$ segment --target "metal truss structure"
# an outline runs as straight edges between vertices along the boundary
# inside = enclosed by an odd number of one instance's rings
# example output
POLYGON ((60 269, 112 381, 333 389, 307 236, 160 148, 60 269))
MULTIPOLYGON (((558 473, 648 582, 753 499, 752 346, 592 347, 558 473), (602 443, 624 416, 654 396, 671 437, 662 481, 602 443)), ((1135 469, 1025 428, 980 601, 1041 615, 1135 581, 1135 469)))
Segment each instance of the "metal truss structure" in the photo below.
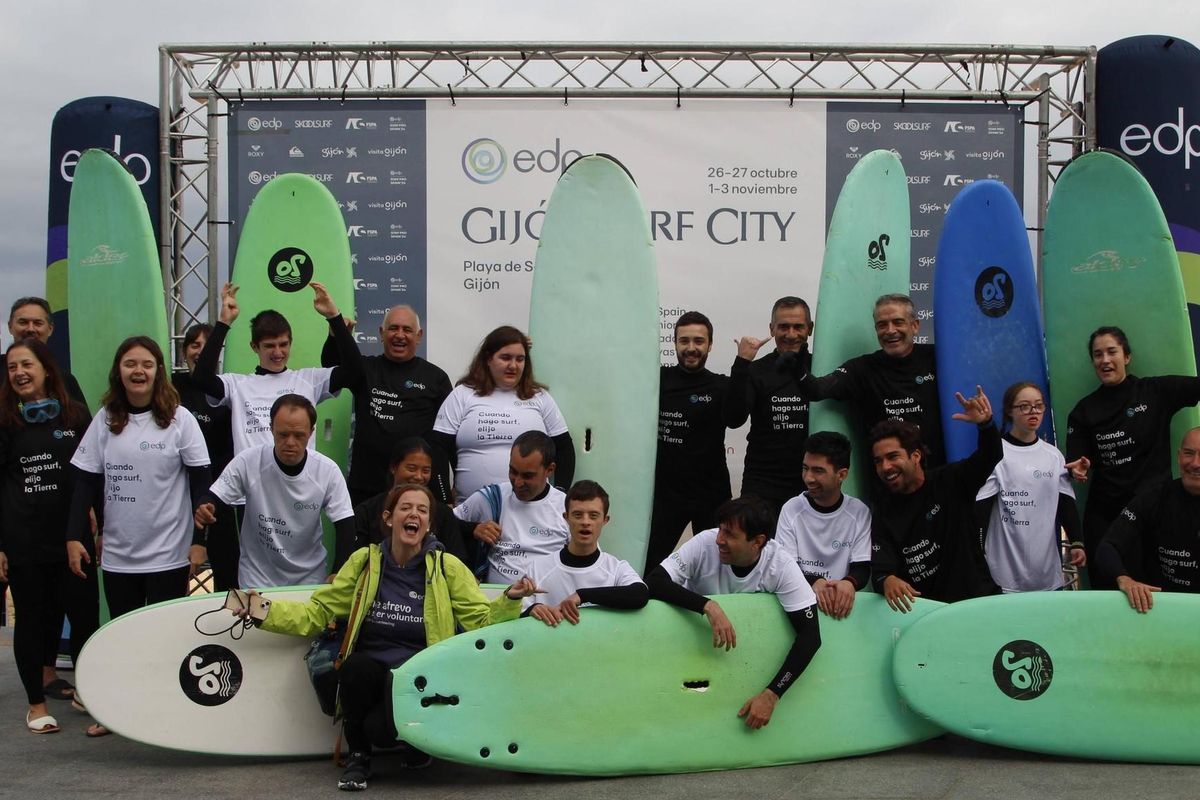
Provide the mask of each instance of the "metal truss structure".
POLYGON ((222 220, 219 199, 219 123, 230 105, 243 100, 437 98, 457 103, 480 97, 543 98, 657 98, 680 105, 693 98, 748 98, 771 102, 815 100, 983 102, 1025 106, 1025 123, 1036 129, 1038 166, 1037 221, 1039 240, 1051 183, 1071 156, 1095 147, 1095 48, 1046 46, 699 43, 370 43, 363 44, 273 43, 160 46, 161 248, 168 307, 177 339, 192 322, 210 320, 218 309, 218 237, 222 220))

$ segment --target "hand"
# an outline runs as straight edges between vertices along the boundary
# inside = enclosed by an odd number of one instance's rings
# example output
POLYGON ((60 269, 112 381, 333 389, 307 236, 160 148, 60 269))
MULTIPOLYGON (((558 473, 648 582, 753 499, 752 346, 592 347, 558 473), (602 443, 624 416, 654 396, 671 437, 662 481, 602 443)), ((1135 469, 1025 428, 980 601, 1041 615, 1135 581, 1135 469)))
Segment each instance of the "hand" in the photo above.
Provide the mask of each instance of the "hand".
POLYGON ((473 531, 474 538, 489 545, 494 545, 501 538, 501 529, 498 523, 491 521, 478 524, 473 531))
POLYGON ((215 524, 217 520, 215 513, 215 505, 212 503, 203 503, 194 509, 194 524, 196 528, 203 528, 209 525, 215 524))
POLYGON ((561 601, 557 609, 561 616, 575 626, 580 622, 579 605, 581 601, 577 592, 573 592, 570 596, 561 601))
POLYGON ((894 575, 890 575, 885 578, 883 586, 885 599, 890 607, 895 611, 906 613, 912 608, 912 603, 922 594, 910 584, 894 575))
POLYGON ((1082 456, 1075 461, 1065 464, 1074 480, 1078 482, 1086 482, 1090 468, 1090 460, 1086 456, 1082 456))
POLYGON ((240 287, 228 282, 223 285, 221 292, 221 307, 219 313, 219 321, 229 326, 231 326, 238 316, 240 311, 238 304, 236 300, 236 295, 240 287))
POLYGON ((88 512, 90 532, 92 536, 96 536, 99 530, 99 527, 94 508, 89 508, 88 512))
POLYGON ((1086 551, 1081 547, 1072 547, 1069 551, 1069 562, 1071 566, 1079 568, 1085 567, 1087 563, 1086 551))
POLYGON ((86 578, 86 574, 82 567, 83 563, 91 563, 91 558, 82 542, 71 540, 66 543, 67 550, 68 564, 71 571, 80 578, 86 578))
POLYGON ((543 593, 543 590, 537 586, 531 578, 526 576, 511 584, 505 591, 505 596, 512 600, 515 600, 530 596, 534 594, 543 593))
POLYGON ((243 619, 249 616, 251 607, 253 606, 253 597, 260 595, 256 590, 251 589, 247 591, 247 599, 244 606, 233 610, 231 613, 235 616, 243 619))
POLYGON ((844 619, 849 615, 854 603, 856 591, 854 586, 849 580, 844 579, 837 581, 825 582, 821 592, 817 593, 818 601, 818 607, 829 616, 835 619, 844 619))
POLYGON ((737 347, 737 356, 746 360, 753 361, 756 357, 758 352, 770 339, 761 339, 750 336, 746 336, 739 339, 735 339, 735 343, 737 347))
POLYGON ((713 648, 723 648, 728 651, 736 646, 736 633, 732 624, 720 606, 715 601, 709 600, 705 605, 703 611, 708 620, 713 632, 713 648))
POLYGON ((349 331, 352 333, 357 323, 357 320, 353 318, 348 318, 343 315, 344 324, 349 331))
POLYGON ((8 578, 8 562, 6 554, 0 550, 0 582, 7 582, 8 578))
POLYGON ((189 549, 189 580, 195 577, 208 560, 207 549, 204 545, 192 544, 189 549))
POLYGON ((313 304, 315 310, 328 320, 340 315, 336 305, 325 286, 321 283, 316 281, 311 281, 309 285, 314 290, 314 299, 313 304))
POLYGON ((548 606, 544 604, 538 603, 530 608, 530 616, 540 620, 548 626, 555 627, 562 621, 563 616, 556 608, 548 606))
POLYGON ((826 594, 826 590, 830 582, 823 578, 819 578, 812 584, 812 588, 817 600, 818 608, 824 613, 828 615, 832 615, 831 606, 827 605, 826 594))
POLYGON ((977 385, 975 396, 968 398, 964 397, 960 392, 955 392, 955 397, 963 407, 963 411, 952 415, 952 419, 969 422, 980 425, 990 422, 992 418, 992 409, 990 403, 981 386, 977 385))
POLYGON ((1126 596, 1131 607, 1139 613, 1147 613, 1153 606, 1152 593, 1161 591, 1161 587, 1154 586, 1136 581, 1125 574, 1117 579, 1117 586, 1126 596))
POLYGON ((332 584, 337 576, 337 573, 330 573, 323 582, 326 584, 332 584))
POLYGON ((769 689, 764 690, 746 702, 738 712, 738 716, 745 719, 745 724, 752 729, 760 729, 768 724, 775 707, 779 700, 779 696, 769 689))

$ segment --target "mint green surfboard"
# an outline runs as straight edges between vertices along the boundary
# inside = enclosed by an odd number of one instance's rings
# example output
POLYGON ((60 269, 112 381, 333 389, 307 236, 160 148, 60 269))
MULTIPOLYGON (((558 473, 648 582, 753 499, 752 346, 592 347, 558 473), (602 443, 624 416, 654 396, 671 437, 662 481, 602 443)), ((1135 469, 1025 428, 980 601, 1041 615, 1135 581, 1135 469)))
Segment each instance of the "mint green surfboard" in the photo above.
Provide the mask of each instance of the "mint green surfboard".
MULTIPOLYGON (((328 323, 313 309, 313 292, 308 285, 313 279, 325 285, 344 317, 355 317, 351 256, 345 222, 332 194, 321 183, 304 174, 284 174, 265 184, 251 203, 238 243, 231 280, 240 287, 237 299, 241 311, 226 340, 224 360, 225 372, 252 373, 259 360, 250 346, 249 323, 255 314, 269 308, 284 314, 293 329, 289 368, 320 367, 320 353, 328 335, 328 323)), ((345 472, 348 456, 352 399, 348 390, 318 405, 317 450, 337 462, 345 472)), ((332 527, 325 525, 325 544, 331 559, 334 551, 332 527)))
POLYGON ((649 533, 655 467, 659 376, 657 271, 648 217, 632 178, 620 163, 603 154, 579 158, 562 174, 549 201, 538 247, 532 288, 529 326, 537 378, 548 386, 568 425, 576 451, 576 478, 598 481, 610 495, 612 524, 605 532, 605 549, 642 572, 649 533))
POLYGON ((822 646, 806 670, 780 701, 767 727, 752 732, 736 714, 743 704, 769 682, 792 644, 793 631, 774 595, 746 594, 717 597, 737 631, 737 647, 729 652, 713 648, 711 629, 703 616, 653 601, 643 610, 631 612, 584 608, 580 624, 550 628, 532 617, 458 635, 419 653, 393 673, 393 716, 400 738, 436 756, 472 765, 527 772, 603 775, 695 772, 813 761, 880 751, 921 741, 942 732, 903 707, 890 677, 894 642, 908 626, 943 604, 921 599, 907 616, 891 611, 879 595, 860 594, 850 617, 842 622, 820 617, 822 646))
POLYGON ((157 342, 167 359, 171 358, 163 281, 153 228, 139 186, 124 164, 107 150, 89 149, 81 156, 76 170, 70 198, 68 241, 68 307, 72 308, 70 349, 73 372, 84 392, 91 410, 95 412, 108 385, 108 375, 118 345, 132 335, 147 335, 157 342))
MULTIPOLYGON (((818 375, 827 375, 847 360, 879 349, 872 324, 875 299, 884 294, 908 294, 910 277, 910 213, 906 174, 898 157, 889 150, 876 150, 863 157, 847 177, 838 199, 827 236, 816 308, 812 373, 818 375)), ((842 489, 852 496, 865 497, 874 476, 863 473, 865 441, 851 421, 847 407, 839 401, 814 402, 810 408, 810 431, 837 431, 849 436, 854 450, 849 475, 842 489)))
POLYGON ((902 635, 895 651, 894 676, 901 695, 915 711, 961 736, 1008 747, 1084 758, 1173 763, 1200 763, 1200 742, 1195 719, 1200 702, 1200 638, 1195 622, 1200 613, 1200 596, 1171 593, 1155 594, 1153 610, 1142 616, 1131 609, 1122 592, 1092 591, 1013 594, 976 599, 950 605, 922 618, 902 635))
MULTIPOLYGON (((1191 332, 1178 257, 1167 223, 1152 189, 1135 167, 1119 156, 1099 150, 1076 157, 1061 173, 1051 197, 1045 225, 1043 269, 1045 328, 1054 417, 1059 445, 1065 449, 1067 416, 1078 400, 1099 386, 1087 352, 1087 336, 1101 325, 1117 325, 1127 333, 1134 353, 1128 371, 1140 376, 1196 375, 1191 332)), ((1186 430, 1200 424, 1200 412, 1193 407, 1176 413, 1171 430, 1172 451, 1186 430)), ((1081 504, 1086 486, 1075 489, 1081 504)))

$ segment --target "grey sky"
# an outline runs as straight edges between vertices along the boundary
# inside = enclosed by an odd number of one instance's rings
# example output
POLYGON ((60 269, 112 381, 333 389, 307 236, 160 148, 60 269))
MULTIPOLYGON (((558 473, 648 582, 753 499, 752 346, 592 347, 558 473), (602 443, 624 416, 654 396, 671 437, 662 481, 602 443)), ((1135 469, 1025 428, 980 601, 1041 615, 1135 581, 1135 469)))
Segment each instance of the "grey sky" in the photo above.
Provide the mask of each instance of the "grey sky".
POLYGON ((210 2, 56 1, 15 2, 5 3, 0 55, 4 78, 0 90, 5 123, 0 133, 0 304, 16 294, 41 293, 45 250, 49 126, 56 110, 70 100, 91 95, 120 95, 157 104, 157 47, 160 43, 276 41, 668 41, 944 43, 1099 45, 1141 33, 1167 33, 1200 44, 1200 25, 1192 4, 1177 0, 1117 3, 1092 0, 1003 0, 993 3, 926 0, 810 2, 773 0, 740 3, 673 0, 611 0, 601 3, 537 0, 522 2, 399 2, 267 2, 216 0, 210 2))

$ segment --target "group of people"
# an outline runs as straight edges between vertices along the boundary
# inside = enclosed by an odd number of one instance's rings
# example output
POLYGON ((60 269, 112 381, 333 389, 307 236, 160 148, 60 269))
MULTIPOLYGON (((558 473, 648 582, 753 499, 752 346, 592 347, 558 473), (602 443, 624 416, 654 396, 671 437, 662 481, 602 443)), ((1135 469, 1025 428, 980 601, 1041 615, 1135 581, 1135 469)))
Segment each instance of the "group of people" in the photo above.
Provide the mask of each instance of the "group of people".
POLYGON ((260 360, 253 374, 217 374, 224 339, 240 312, 235 285, 224 286, 218 324, 192 326, 183 340, 186 370, 169 377, 162 350, 149 337, 130 337, 118 349, 94 420, 73 378, 59 368, 45 343, 54 330, 45 300, 24 297, 11 307, 8 379, 0 390, 0 578, 8 580, 20 615, 13 648, 30 706, 25 724, 36 734, 60 729, 45 703, 48 696, 85 703, 53 669, 63 614, 70 619, 73 656, 98 625, 97 569, 112 616, 185 594, 190 576, 210 564, 216 589, 327 583, 305 603, 276 600, 242 609, 266 630, 313 636, 338 619, 349 619, 339 674, 339 709, 350 754, 340 788, 366 788, 372 747, 393 744, 388 671, 427 646, 463 630, 528 614, 548 625, 577 624, 586 605, 635 610, 655 598, 705 615, 716 647, 736 646, 736 630, 710 594, 774 592, 795 630, 795 642, 774 678, 739 710, 749 727, 760 728, 821 645, 817 610, 835 620, 852 614, 856 593, 871 586, 902 613, 919 597, 950 601, 992 593, 1062 588, 1064 540, 1069 565, 1089 568, 1092 587, 1118 586, 1140 612, 1158 589, 1196 590, 1195 523, 1200 504, 1200 429, 1189 432, 1178 453, 1183 479, 1171 482, 1168 427, 1175 410, 1200 402, 1200 378, 1128 375, 1132 349, 1120 328, 1099 328, 1088 340, 1100 387, 1079 402, 1068 423, 1067 458, 1036 436, 1047 406, 1035 382, 1017 382, 1004 393, 998 426, 984 390, 958 395, 960 423, 978 426, 978 448, 964 461, 945 463, 933 346, 914 342, 921 323, 908 296, 879 297, 872 314, 880 349, 848 361, 828 376, 810 373, 811 311, 801 297, 782 297, 772 307, 768 338, 741 337, 729 376, 707 370, 713 326, 699 311, 679 316, 674 335, 677 363, 661 370, 659 438, 645 575, 598 548, 610 512, 609 494, 593 481, 574 482, 575 443, 548 389, 535 378, 529 338, 505 325, 487 335, 458 384, 416 353, 424 334, 413 308, 392 307, 380 327, 381 355, 362 357, 347 322, 322 284, 312 282, 314 311, 326 319, 330 335, 319 366, 289 367, 292 326, 278 311, 259 310, 250 322, 250 344, 260 360), (315 450, 316 404, 344 390, 354 396, 355 434, 347 473, 315 450), (863 499, 841 492, 855 454, 842 433, 808 430, 809 403, 842 401, 865 449, 856 456, 877 479, 863 499), (732 498, 724 434, 750 420, 741 495, 732 498), (1093 491, 1081 523, 1075 506, 1072 482, 1090 477, 1093 491), (330 555, 322 542, 322 514, 334 527, 336 546, 330 555), (478 581, 506 587, 489 601, 478 581))

